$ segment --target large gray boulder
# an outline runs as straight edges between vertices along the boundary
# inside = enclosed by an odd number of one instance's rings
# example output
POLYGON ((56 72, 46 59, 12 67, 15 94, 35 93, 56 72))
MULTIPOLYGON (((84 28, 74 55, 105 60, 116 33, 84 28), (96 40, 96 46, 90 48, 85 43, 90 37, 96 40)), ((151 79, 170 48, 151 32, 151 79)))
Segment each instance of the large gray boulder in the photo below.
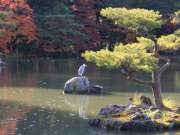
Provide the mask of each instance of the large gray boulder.
POLYGON ((87 77, 83 76, 81 77, 74 77, 68 80, 65 84, 64 89, 64 93, 88 93, 90 88, 90 83, 87 77))
POLYGON ((65 83, 64 88, 64 93, 71 93, 86 94, 101 94, 102 92, 103 87, 99 85, 93 85, 91 84, 90 86, 90 83, 87 77, 83 76, 82 77, 80 76, 78 77, 74 77, 70 79, 65 83))

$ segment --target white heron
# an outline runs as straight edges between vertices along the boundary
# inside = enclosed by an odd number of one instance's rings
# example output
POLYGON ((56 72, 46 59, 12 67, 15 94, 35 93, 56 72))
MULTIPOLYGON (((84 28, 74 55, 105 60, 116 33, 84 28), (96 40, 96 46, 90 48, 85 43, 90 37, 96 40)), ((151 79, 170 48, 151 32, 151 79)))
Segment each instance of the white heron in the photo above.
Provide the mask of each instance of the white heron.
POLYGON ((3 61, 0 57, 0 66, 1 66, 5 65, 5 61, 4 63, 3 61))
POLYGON ((81 76, 84 74, 85 70, 85 68, 88 66, 86 64, 82 64, 79 68, 78 71, 78 75, 81 76))

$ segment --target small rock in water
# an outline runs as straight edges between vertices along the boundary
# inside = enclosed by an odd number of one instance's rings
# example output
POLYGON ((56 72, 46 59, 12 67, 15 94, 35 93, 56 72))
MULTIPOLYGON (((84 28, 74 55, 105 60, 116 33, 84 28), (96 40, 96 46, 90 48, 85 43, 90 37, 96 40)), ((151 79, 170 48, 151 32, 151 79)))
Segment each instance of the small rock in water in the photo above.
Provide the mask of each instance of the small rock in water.
POLYGON ((123 112, 125 108, 125 106, 122 106, 115 105, 111 106, 105 107, 100 110, 99 115, 105 115, 112 114, 120 112, 123 112))
POLYGON ((175 112, 180 114, 180 107, 179 107, 177 108, 176 108, 175 112))
POLYGON ((103 87, 99 85, 90 85, 89 79, 87 77, 83 76, 78 76, 80 77, 74 77, 70 79, 67 81, 66 82, 64 86, 64 93, 69 93, 84 94, 100 94, 102 93, 102 89, 103 87))
POLYGON ((169 126, 169 130, 173 130, 174 124, 175 123, 170 123, 169 126))
POLYGON ((70 79, 65 83, 64 88, 64 93, 74 93, 72 92, 77 93, 85 93, 83 92, 87 93, 89 91, 90 83, 88 79, 89 78, 82 76, 84 77, 74 77, 70 79))
POLYGON ((140 132, 144 131, 148 132, 146 131, 156 131, 156 125, 153 121, 149 120, 141 121, 142 120, 137 121, 139 120, 131 120, 133 121, 129 121, 122 124, 121 130, 132 131, 136 131, 140 132))
POLYGON ((137 113, 139 114, 135 114, 137 115, 131 119, 134 120, 140 120, 138 121, 142 120, 147 121, 145 120, 150 120, 152 119, 145 114, 137 113))
POLYGON ((92 126, 97 127, 101 125, 101 120, 99 119, 90 119, 88 122, 89 125, 92 126))
POLYGON ((152 114, 154 116, 151 116, 155 119, 159 119, 162 118, 163 112, 162 114, 161 110, 158 109, 152 112, 152 114))

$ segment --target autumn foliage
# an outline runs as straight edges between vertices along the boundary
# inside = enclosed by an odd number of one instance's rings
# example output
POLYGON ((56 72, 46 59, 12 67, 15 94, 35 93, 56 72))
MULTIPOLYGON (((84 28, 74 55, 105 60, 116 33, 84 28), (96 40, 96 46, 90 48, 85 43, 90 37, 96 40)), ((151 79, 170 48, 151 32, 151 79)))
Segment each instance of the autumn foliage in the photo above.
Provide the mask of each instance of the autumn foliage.
POLYGON ((0 51, 3 52, 9 52, 10 50, 9 44, 18 45, 22 45, 20 44, 27 45, 31 43, 31 42, 36 40, 36 35, 37 35, 36 31, 36 27, 33 21, 33 15, 32 10, 27 3, 23 0, 0 0, 0 43, 0 51), (18 37, 24 37, 26 39, 22 41, 21 40, 20 38, 18 40, 18 37))

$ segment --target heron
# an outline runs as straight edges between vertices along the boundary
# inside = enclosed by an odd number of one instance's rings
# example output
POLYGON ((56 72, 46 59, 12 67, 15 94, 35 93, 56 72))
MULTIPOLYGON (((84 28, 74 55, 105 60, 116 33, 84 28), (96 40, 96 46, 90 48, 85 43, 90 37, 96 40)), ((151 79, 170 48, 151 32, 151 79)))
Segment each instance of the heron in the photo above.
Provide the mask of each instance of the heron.
POLYGON ((0 60, 0 66, 1 66, 5 65, 5 61, 4 63, 1 57, 0 60))
POLYGON ((81 76, 84 74, 85 70, 85 68, 88 66, 86 64, 82 64, 79 68, 78 71, 78 75, 81 76))

